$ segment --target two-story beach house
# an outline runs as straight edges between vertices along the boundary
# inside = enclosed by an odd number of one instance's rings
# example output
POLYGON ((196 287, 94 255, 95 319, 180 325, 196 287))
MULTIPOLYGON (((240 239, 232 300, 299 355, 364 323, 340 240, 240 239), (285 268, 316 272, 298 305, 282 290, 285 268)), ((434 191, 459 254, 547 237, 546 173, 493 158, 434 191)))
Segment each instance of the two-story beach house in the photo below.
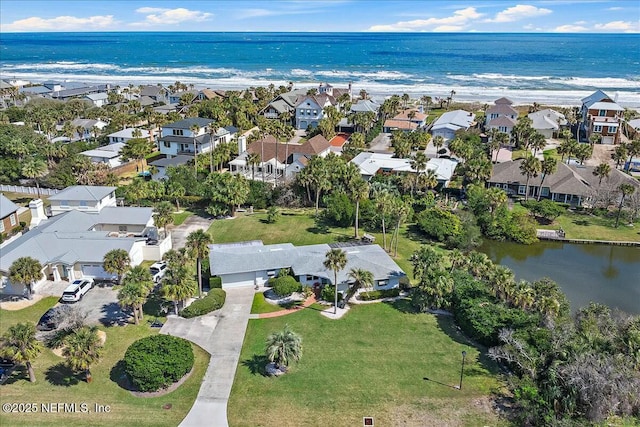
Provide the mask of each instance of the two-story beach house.
POLYGON ((139 128, 126 128, 119 131, 107 135, 108 141, 109 144, 120 143, 125 143, 130 140, 136 138, 143 138, 147 139, 152 142, 153 140, 151 133, 147 130, 139 128), (139 131, 139 136, 133 136, 138 133, 139 131))
POLYGON ((299 97, 295 106, 295 127, 298 129, 306 129, 310 127, 314 128, 318 126, 319 121, 325 116, 324 109, 329 106, 340 107, 340 103, 339 99, 346 95, 351 99, 351 84, 347 89, 335 88, 331 85, 326 83, 319 84, 316 94, 299 97))
POLYGON ((507 98, 503 97, 494 101, 494 105, 488 108, 485 114, 485 127, 488 132, 491 129, 496 129, 501 132, 510 134, 517 121, 518 115, 518 111, 512 107, 513 102, 507 98))
POLYGON ((114 207, 117 203, 115 193, 116 187, 108 186, 89 186, 80 185, 68 187, 56 194, 49 197, 51 213, 52 217, 71 210, 78 210, 90 213, 98 213, 105 207, 114 207))
POLYGON ((170 158, 179 155, 192 155, 208 152, 214 148, 212 143, 213 139, 210 133, 210 126, 214 121, 211 119, 195 117, 181 120, 163 126, 161 136, 158 140, 158 147, 160 152, 170 158))
POLYGON ((412 132, 418 129, 424 128, 426 124, 427 116, 423 111, 423 107, 419 105, 418 109, 414 108, 406 109, 401 112, 392 118, 385 120, 383 127, 383 131, 387 133, 395 131, 412 132))
POLYGON ((267 104, 267 106, 259 113, 268 119, 280 119, 283 117, 287 116, 290 123, 295 116, 295 110, 299 99, 303 98, 306 94, 306 90, 302 89, 296 89, 283 93, 277 96, 267 104))
POLYGON ((531 127, 546 138, 551 138, 558 134, 561 129, 567 126, 568 122, 563 114, 552 109, 544 109, 539 111, 533 112, 527 115, 532 122, 531 127))
POLYGON ((624 108, 620 106, 612 99, 602 91, 598 90, 589 96, 582 99, 581 113, 582 121, 581 126, 586 135, 587 140, 590 140, 591 135, 595 134, 600 136, 600 143, 605 144, 615 144, 619 143, 620 137, 620 129, 623 116, 624 108))

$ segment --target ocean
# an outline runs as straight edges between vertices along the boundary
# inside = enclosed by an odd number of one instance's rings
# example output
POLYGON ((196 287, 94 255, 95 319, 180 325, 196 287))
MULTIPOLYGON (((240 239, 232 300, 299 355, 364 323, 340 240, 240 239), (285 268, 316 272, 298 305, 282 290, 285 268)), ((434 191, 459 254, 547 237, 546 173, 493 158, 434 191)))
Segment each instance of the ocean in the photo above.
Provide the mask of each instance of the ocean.
POLYGON ((178 81, 201 88, 238 89, 254 86, 283 85, 292 82, 298 87, 312 87, 323 81, 342 87, 351 82, 355 94, 364 89, 375 98, 407 93, 413 96, 447 97, 453 89, 457 100, 488 102, 505 95, 518 103, 577 105, 583 97, 600 88, 624 106, 640 108, 640 36, 635 34, 581 34, 389 33, 172 33, 109 32, 103 33, 0 33, 0 78, 39 82, 48 80, 114 84, 171 83, 178 81))

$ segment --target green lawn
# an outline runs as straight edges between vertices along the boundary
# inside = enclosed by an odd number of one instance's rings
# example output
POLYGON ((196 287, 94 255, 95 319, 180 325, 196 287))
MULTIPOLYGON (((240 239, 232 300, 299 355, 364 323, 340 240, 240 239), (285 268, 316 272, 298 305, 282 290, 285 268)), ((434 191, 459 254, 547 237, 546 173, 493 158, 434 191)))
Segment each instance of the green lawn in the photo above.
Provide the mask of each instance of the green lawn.
POLYGON ((512 160, 520 159, 523 158, 525 158, 531 153, 527 150, 516 150, 512 151, 512 160))
POLYGON ((622 219, 618 228, 614 228, 615 218, 610 218, 580 213, 569 212, 556 219, 553 223, 546 225, 539 225, 538 228, 545 229, 557 229, 562 226, 567 238, 576 239, 587 239, 617 241, 640 241, 640 223, 637 222, 633 227, 628 226, 622 219))
MULTIPOLYGON (((352 240, 354 233, 354 228, 324 227, 316 223, 312 210, 284 210, 276 223, 272 224, 266 224, 266 213, 258 213, 250 215, 239 215, 233 219, 214 221, 208 231, 212 234, 215 243, 223 243, 252 240, 261 240, 266 244, 290 242, 295 245, 305 245, 338 242, 352 240)), ((416 231, 414 226, 406 225, 401 228, 398 249, 398 257, 393 258, 407 274, 412 275, 412 270, 409 258, 427 240, 416 231)), ((360 229, 360 234, 368 232, 376 237, 376 243, 382 245, 383 241, 382 233, 360 229)), ((390 238, 390 233, 387 233, 387 242, 390 238)))
MULTIPOLYGON (((64 359, 45 348, 34 362, 37 383, 29 383, 27 373, 19 369, 7 380, 0 393, 0 403, 22 402, 39 404, 50 402, 88 404, 92 413, 72 413, 66 412, 25 414, 0 413, 0 425, 5 426, 122 426, 126 425, 147 426, 176 426, 184 418, 194 402, 209 361, 209 354, 194 345, 195 361, 193 373, 178 389, 166 395, 152 398, 136 398, 116 383, 122 374, 119 362, 130 344, 140 338, 156 333, 157 329, 152 329, 145 323, 120 327, 99 328, 106 331, 107 337, 102 359, 92 370, 94 381, 89 384, 70 373, 63 364, 64 359), (93 411, 95 404, 111 406, 110 413, 97 413, 93 411), (171 404, 170 409, 162 409, 165 404, 171 404)), ((25 321, 36 322, 43 313, 56 302, 56 298, 46 298, 31 307, 17 311, 0 310, 0 331, 4 331, 14 324, 25 321)))
POLYGON ((543 151, 543 155, 545 159, 550 158, 556 158, 559 163, 561 160, 561 156, 557 153, 557 149, 553 148, 555 149, 551 149, 543 151))
POLYGON ((257 314, 275 312, 282 310, 283 308, 277 305, 271 304, 266 301, 262 292, 257 292, 254 296, 251 311, 252 314, 257 314))
POLYGON ((173 214, 173 225, 176 226, 183 224, 186 219, 194 213, 188 210, 183 210, 182 212, 176 213, 173 214))
POLYGON ((249 323, 228 407, 229 423, 233 426, 300 426, 307 425, 352 426, 361 425, 363 416, 372 416, 379 426, 404 425, 489 425, 493 426, 506 425, 506 421, 499 419, 491 409, 490 394, 502 386, 496 378, 495 367, 478 349, 470 345, 458 332, 450 319, 408 312, 408 302, 400 301, 393 305, 385 303, 355 306, 341 320, 329 320, 319 313, 316 306, 280 318, 253 320, 249 323), (286 324, 303 338, 303 357, 299 364, 293 366, 288 374, 279 378, 263 377, 264 358, 264 342, 269 333, 280 329, 286 324), (460 383, 461 351, 467 352, 462 391, 452 388, 460 383))

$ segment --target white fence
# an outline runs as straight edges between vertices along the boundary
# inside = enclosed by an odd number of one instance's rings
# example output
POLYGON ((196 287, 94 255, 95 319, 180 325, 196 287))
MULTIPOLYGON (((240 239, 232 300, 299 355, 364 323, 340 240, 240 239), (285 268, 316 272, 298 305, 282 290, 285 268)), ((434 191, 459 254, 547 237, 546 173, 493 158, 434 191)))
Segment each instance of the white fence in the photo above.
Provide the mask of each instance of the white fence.
MULTIPOLYGON (((0 184, 0 191, 5 192, 11 192, 23 194, 36 195, 37 197, 38 191, 36 187, 32 187, 16 185, 10 185, 0 184)), ((61 191, 57 189, 40 188, 40 195, 49 196, 56 194, 61 191)))

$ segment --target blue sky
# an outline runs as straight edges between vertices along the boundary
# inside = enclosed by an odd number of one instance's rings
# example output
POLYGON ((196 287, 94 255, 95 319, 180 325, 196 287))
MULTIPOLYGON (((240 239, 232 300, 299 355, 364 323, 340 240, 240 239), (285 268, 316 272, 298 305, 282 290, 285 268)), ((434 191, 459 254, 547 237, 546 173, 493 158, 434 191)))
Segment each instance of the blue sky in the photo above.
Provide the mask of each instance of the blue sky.
POLYGON ((2 0, 0 4, 0 32, 81 31, 193 31, 346 32, 386 31, 401 32, 555 32, 611 33, 640 32, 640 3, 636 0, 474 0, 273 0, 159 1, 113 0, 62 1, 2 0))

